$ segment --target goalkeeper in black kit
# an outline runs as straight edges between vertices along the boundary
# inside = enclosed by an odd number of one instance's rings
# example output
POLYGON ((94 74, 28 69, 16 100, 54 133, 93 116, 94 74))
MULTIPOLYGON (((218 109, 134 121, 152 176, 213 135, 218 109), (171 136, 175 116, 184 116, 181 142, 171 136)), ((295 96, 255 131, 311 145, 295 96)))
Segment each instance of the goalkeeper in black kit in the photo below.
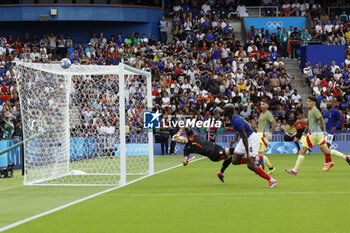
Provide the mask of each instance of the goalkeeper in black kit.
POLYGON ((172 140, 177 142, 177 143, 185 145, 184 148, 184 154, 183 165, 185 166, 188 164, 192 157, 190 154, 193 153, 208 157, 212 161, 216 162, 221 160, 225 160, 222 165, 220 172, 217 173, 218 178, 224 183, 224 173, 227 167, 231 164, 232 160, 231 154, 233 154, 234 148, 226 148, 226 149, 221 146, 209 141, 195 133, 189 128, 185 128, 184 130, 179 132, 172 137, 172 140), (187 137, 181 135, 182 133, 186 133, 187 137))

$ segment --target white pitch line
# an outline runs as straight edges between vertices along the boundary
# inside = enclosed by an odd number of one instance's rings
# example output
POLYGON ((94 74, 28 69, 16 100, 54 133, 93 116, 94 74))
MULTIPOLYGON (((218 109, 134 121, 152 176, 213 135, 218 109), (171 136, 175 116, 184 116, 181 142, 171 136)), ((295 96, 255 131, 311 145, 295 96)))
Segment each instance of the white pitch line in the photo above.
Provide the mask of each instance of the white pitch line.
MULTIPOLYGON (((157 174, 171 170, 175 168, 183 166, 183 164, 180 164, 169 168, 158 171, 153 174, 145 176, 139 178, 129 182, 124 185, 119 186, 115 187, 99 192, 69 203, 50 210, 36 215, 16 222, 0 229, 0 232, 2 232, 18 226, 28 222, 61 210, 79 203, 93 198, 101 195, 118 189, 134 183, 152 176, 157 174)), ((195 159, 190 163, 194 162, 207 158, 205 157, 201 157, 197 159, 195 159)))
POLYGON ((107 194, 102 196, 131 197, 137 197, 158 196, 223 196, 250 195, 269 194, 267 195, 274 194, 349 194, 350 192, 350 191, 339 191, 329 192, 325 191, 325 192, 321 191, 291 192, 272 192, 269 191, 265 192, 244 192, 224 193, 167 193, 139 194, 107 194))

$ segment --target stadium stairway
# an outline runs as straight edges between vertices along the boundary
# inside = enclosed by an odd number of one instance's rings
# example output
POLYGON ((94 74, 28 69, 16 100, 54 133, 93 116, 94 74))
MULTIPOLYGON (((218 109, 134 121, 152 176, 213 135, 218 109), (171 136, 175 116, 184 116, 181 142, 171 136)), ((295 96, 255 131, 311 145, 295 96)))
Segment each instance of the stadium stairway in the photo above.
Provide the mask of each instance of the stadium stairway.
POLYGON ((167 37, 168 35, 167 43, 172 42, 170 43, 174 43, 174 37, 172 31, 172 18, 170 17, 166 17, 166 20, 168 24, 167 31, 167 37))
POLYGON ((235 36, 236 41, 240 41, 240 44, 243 45, 244 43, 242 37, 241 28, 242 24, 241 21, 230 21, 230 25, 234 28, 233 29, 235 36))
POLYGON ((81 125, 82 122, 80 121, 82 120, 80 116, 81 115, 78 107, 76 106, 71 106, 70 109, 69 114, 70 120, 70 124, 73 125, 77 126, 81 125))
POLYGON ((255 8, 247 8, 247 12, 250 18, 251 17, 257 17, 261 16, 259 14, 259 8, 257 7, 255 8))
POLYGON ((304 86, 302 80, 302 74, 300 68, 300 61, 289 58, 282 59, 286 66, 286 71, 288 75, 296 77, 291 81, 291 84, 292 88, 297 90, 299 95, 301 96, 304 109, 305 110, 307 109, 306 102, 307 102, 307 98, 311 93, 310 89, 308 86, 304 86))

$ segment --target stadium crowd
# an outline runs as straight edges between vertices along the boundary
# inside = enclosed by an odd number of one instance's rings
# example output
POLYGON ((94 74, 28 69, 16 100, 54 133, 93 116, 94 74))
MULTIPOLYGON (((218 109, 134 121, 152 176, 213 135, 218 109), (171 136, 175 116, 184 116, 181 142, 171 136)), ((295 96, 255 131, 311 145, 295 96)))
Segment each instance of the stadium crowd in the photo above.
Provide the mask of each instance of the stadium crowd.
POLYGON ((341 14, 335 15, 334 10, 329 16, 324 12, 319 15, 315 15, 312 19, 313 27, 309 34, 307 34, 308 40, 315 42, 321 42, 324 44, 333 45, 337 44, 346 45, 348 50, 350 45, 350 26, 349 13, 344 10, 341 14))
MULTIPOLYGON (((303 102, 296 89, 290 85, 292 78, 286 71, 286 67, 281 58, 285 57, 298 58, 297 51, 308 29, 282 28, 277 34, 252 27, 247 34, 247 45, 242 45, 235 38, 234 28, 230 26, 228 18, 229 13, 239 16, 245 12, 237 12, 237 8, 242 5, 233 5, 228 1, 205 1, 200 10, 189 13, 196 1, 191 1, 191 6, 186 3, 177 2, 165 11, 173 20, 169 26, 164 16, 159 23, 160 41, 153 34, 149 38, 144 34, 136 32, 125 36, 119 33, 107 39, 103 33, 97 34, 93 33, 91 38, 84 43, 74 42, 69 36, 50 34, 40 37, 26 33, 24 38, 17 36, 0 36, 0 68, 2 85, 1 90, 0 106, 3 121, 1 138, 6 139, 21 137, 21 116, 18 95, 16 87, 16 69, 11 63, 18 61, 47 63, 67 56, 75 65, 116 65, 121 62, 137 68, 152 71, 152 93, 154 110, 159 110, 165 118, 177 119, 189 117, 204 120, 211 118, 222 121, 222 127, 214 130, 218 132, 232 131, 230 120, 221 118, 224 104, 233 103, 239 113, 243 117, 256 129, 260 112, 259 99, 269 98, 271 109, 278 122, 277 130, 284 131, 295 122, 299 114, 303 113, 303 102), (167 41, 167 27, 171 27, 174 41, 167 41), (226 10, 220 13, 210 8, 226 10)), ((77 76, 73 81, 74 94, 79 95, 77 99, 92 100, 90 104, 86 104, 79 110, 83 125, 93 133, 103 133, 118 132, 118 110, 115 106, 118 102, 116 94, 116 77, 97 79, 93 77, 89 79, 77 76), (97 86, 111 86, 110 90, 96 91, 90 96, 88 88, 93 89, 97 86), (102 114, 97 114, 98 110, 105 109, 102 114)), ((305 83, 311 85, 314 94, 318 96, 322 108, 326 100, 333 97, 337 102, 335 107, 342 111, 345 122, 338 130, 350 130, 350 79, 350 54, 346 59, 338 69, 333 66, 317 65, 303 71, 305 83)), ((145 100, 146 86, 142 77, 129 77, 127 83, 127 96, 126 111, 127 133, 142 133, 142 122, 141 113, 146 105, 145 100)), ((340 42, 349 44, 350 34, 349 21, 347 21, 346 32, 340 42)), ((291 7, 290 14, 304 15, 303 7, 296 11, 291 7)), ((173 135, 178 130, 170 128, 170 133, 163 124, 161 130, 173 135)), ((206 128, 199 128, 199 132, 205 132, 206 128)), ((343 22, 341 17, 335 24, 343 22)), ((344 31, 345 27, 340 27, 336 29, 344 31)), ((311 30, 311 38, 316 35, 311 30)), ((331 32, 336 33, 334 26, 331 32)), ((315 17, 319 17, 319 13, 315 13, 315 17)))
POLYGON ((350 76, 350 67, 349 65, 350 57, 349 53, 344 61, 339 67, 334 60, 329 66, 327 63, 323 64, 319 63, 314 66, 310 63, 306 61, 303 71, 303 80, 306 85, 310 86, 313 95, 317 96, 322 111, 326 108, 326 103, 330 98, 337 102, 337 109, 341 111, 343 119, 346 121, 345 128, 349 124, 350 116, 350 76), (347 66, 345 62, 349 63, 347 66))

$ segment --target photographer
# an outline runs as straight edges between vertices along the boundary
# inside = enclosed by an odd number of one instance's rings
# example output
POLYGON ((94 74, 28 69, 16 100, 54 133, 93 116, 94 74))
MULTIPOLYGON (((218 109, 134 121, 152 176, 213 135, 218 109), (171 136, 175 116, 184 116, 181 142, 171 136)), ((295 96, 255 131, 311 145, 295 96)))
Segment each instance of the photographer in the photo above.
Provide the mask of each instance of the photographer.
POLYGON ((17 121, 15 124, 15 127, 14 132, 12 136, 13 139, 22 140, 23 136, 22 126, 21 121, 17 121))
POLYGON ((207 140, 211 142, 215 142, 216 136, 216 131, 215 127, 211 127, 213 128, 208 128, 207 133, 207 140))
MULTIPOLYGON (((173 126, 171 126, 169 131, 171 139, 179 130, 179 128, 178 127, 174 127, 174 124, 171 125, 173 126)), ((170 148, 170 155, 174 155, 175 151, 176 141, 171 141, 170 148)), ((175 123, 177 119, 175 118, 177 117, 174 117, 170 120, 174 123, 175 123)))
POLYGON ((161 141, 161 147, 162 155, 168 155, 169 149, 169 135, 170 137, 168 121, 167 116, 164 116, 164 121, 161 122, 161 127, 159 132, 160 143, 161 141))
POLYGON ((286 130, 285 131, 282 127, 281 130, 282 132, 283 130, 285 134, 284 137, 284 141, 293 141, 296 134, 296 130, 294 124, 292 123, 294 122, 290 120, 290 122, 289 120, 286 126, 286 130))
POLYGON ((11 140, 12 138, 13 133, 15 128, 14 124, 11 121, 11 117, 10 113, 5 113, 3 120, 3 122, 2 126, 4 130, 4 134, 3 139, 7 140, 11 140))

